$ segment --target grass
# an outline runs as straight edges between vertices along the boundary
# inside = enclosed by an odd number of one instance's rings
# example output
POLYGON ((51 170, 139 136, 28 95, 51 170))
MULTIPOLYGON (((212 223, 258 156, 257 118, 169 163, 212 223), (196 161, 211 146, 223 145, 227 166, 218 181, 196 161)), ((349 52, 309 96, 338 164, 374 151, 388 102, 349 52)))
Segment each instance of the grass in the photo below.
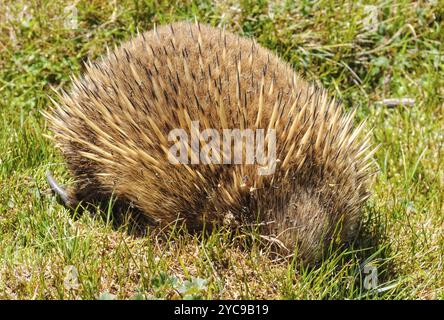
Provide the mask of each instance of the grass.
POLYGON ((329 1, 107 1, 76 1, 78 23, 75 29, 63 25, 70 11, 64 1, 20 1, 4 0, 0 10, 0 299, 115 299, 177 298, 204 299, 226 298, 329 299, 444 299, 444 4, 440 1, 370 1, 365 5, 346 0, 339 4, 329 1), (104 52, 106 44, 111 46, 131 37, 139 30, 150 30, 153 25, 194 18, 213 25, 222 25, 239 34, 256 37, 260 43, 276 52, 309 80, 319 82, 342 100, 346 108, 358 107, 357 119, 366 118, 373 129, 372 142, 381 146, 375 157, 380 170, 365 210, 365 235, 359 245, 332 254, 316 268, 308 269, 291 261, 272 261, 261 248, 254 234, 231 234, 225 230, 217 230, 207 236, 186 234, 177 228, 163 236, 153 231, 142 237, 134 235, 128 222, 116 227, 109 215, 74 215, 55 202, 45 181, 44 172, 50 168, 59 177, 68 178, 63 160, 43 134, 49 132, 40 111, 47 108, 54 94, 49 88, 68 87, 70 74, 80 74, 86 59, 94 59, 104 52), (389 108, 379 103, 383 98, 414 98, 414 105, 389 108), (378 274, 378 290, 364 288, 368 277, 364 266, 376 266, 378 274))

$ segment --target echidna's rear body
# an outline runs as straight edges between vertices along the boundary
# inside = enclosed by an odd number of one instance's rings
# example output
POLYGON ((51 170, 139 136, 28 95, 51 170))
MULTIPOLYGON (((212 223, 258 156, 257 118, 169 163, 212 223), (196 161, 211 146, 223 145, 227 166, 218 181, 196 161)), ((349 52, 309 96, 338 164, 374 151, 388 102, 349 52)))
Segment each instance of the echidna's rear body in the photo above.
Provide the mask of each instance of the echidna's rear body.
POLYGON ((302 260, 313 261, 319 258, 335 229, 342 226, 341 240, 352 235, 359 220, 360 207, 366 196, 366 183, 369 173, 368 141, 357 138, 360 128, 352 130, 352 114, 343 115, 341 108, 322 90, 316 89, 300 79, 288 65, 253 41, 203 25, 177 23, 140 35, 105 57, 99 62, 87 66, 87 72, 80 80, 76 80, 70 92, 61 97, 61 103, 48 114, 55 138, 77 183, 69 192, 69 201, 74 204, 78 201, 93 202, 115 195, 120 199, 132 204, 158 224, 164 225, 182 217, 192 229, 201 227, 203 223, 239 225, 246 223, 263 223, 264 235, 275 237, 291 251, 296 243, 302 260), (166 152, 172 145, 167 136, 172 129, 182 128, 189 132, 192 121, 199 121, 201 129, 274 129, 276 133, 276 171, 270 175, 258 175, 257 164, 171 164, 166 152))

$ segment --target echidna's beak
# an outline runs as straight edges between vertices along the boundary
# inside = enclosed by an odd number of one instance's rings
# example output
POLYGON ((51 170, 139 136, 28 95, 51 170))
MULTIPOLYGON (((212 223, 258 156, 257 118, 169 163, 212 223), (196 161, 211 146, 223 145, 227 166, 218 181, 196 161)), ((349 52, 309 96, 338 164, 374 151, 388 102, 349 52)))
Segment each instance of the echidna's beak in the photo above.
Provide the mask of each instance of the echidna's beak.
POLYGON ((68 196, 67 193, 64 188, 57 183, 53 177, 51 172, 48 170, 47 172, 46 170, 46 175, 48 183, 50 186, 53 192, 58 196, 65 206, 68 206, 69 204, 68 196))

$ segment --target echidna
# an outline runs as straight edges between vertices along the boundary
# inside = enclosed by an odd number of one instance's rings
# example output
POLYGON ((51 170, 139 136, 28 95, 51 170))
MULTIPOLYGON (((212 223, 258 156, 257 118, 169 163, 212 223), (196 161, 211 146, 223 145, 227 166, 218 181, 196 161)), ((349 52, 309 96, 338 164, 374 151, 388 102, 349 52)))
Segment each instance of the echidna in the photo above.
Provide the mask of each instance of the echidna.
MULTIPOLYGON (((157 225, 163 226, 182 218, 189 229, 199 229, 204 225, 227 225, 236 227, 248 224, 258 224, 264 237, 275 240, 289 254, 297 251, 299 259, 310 263, 318 261, 334 238, 343 242, 356 235, 361 215, 361 206, 368 196, 368 182, 373 169, 368 135, 362 138, 363 123, 353 128, 354 112, 345 113, 341 105, 324 90, 301 79, 289 65, 254 41, 207 25, 181 22, 157 28, 137 36, 93 63, 87 63, 85 75, 74 80, 70 91, 59 95, 60 102, 45 115, 49 121, 57 145, 66 160, 69 171, 75 178, 75 186, 65 191, 49 176, 51 186, 69 206, 74 207, 80 202, 93 203, 116 195, 118 199, 135 207, 157 225), (200 130, 215 129, 222 135, 223 129, 265 129, 265 147, 274 131, 276 160, 268 159, 274 170, 269 174, 259 174, 259 163, 238 163, 190 161, 186 163, 172 163, 167 155, 173 143, 168 135, 175 129, 192 130, 193 121, 199 121, 200 130)), ((188 147, 186 157, 196 157, 194 148, 188 147)), ((229 150, 245 156, 246 150, 234 150, 230 144, 229 150)))

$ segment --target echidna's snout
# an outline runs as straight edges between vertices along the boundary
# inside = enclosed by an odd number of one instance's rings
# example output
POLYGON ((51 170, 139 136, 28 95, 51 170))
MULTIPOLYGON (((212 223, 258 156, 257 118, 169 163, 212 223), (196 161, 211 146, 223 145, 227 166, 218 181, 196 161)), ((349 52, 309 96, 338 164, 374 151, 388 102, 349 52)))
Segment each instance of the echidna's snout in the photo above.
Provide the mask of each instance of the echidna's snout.
POLYGON ((69 206, 69 198, 67 193, 64 187, 59 184, 58 183, 54 178, 49 170, 47 170, 45 174, 47 179, 47 181, 51 189, 54 193, 60 200, 63 205, 68 206, 69 206))

